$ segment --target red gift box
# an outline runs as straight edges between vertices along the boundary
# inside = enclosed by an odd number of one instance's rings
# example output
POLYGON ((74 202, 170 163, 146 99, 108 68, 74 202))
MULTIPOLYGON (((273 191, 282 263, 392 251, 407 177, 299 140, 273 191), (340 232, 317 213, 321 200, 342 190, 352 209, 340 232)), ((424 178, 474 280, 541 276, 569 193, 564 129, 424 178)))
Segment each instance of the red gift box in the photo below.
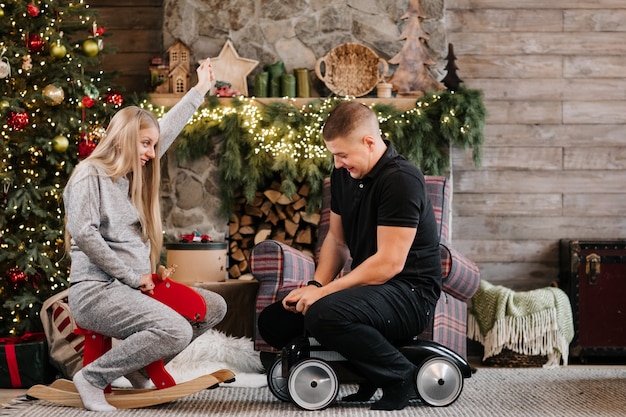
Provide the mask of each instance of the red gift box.
POLYGON ((12 337, 0 338, 0 388, 28 388, 37 384, 47 384, 53 381, 55 372, 49 361, 49 356, 45 333, 30 333, 20 337, 12 337))

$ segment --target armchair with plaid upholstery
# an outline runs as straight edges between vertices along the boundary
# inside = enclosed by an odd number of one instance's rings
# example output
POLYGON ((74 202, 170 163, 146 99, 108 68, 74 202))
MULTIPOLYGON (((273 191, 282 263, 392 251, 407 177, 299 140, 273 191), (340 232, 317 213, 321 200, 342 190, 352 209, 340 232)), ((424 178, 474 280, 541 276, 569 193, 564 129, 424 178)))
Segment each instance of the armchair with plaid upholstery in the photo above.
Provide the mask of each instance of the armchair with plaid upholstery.
MULTIPOLYGON (((467 302, 476 291, 480 282, 480 274, 476 265, 450 246, 449 238, 451 183, 446 177, 426 176, 426 185, 439 227, 441 256, 442 260, 442 292, 431 324, 419 337, 440 343, 450 348, 462 356, 466 358, 467 322, 467 302)), ((252 273, 260 284, 256 302, 256 321, 260 312, 267 306, 281 299, 294 289, 303 286, 313 277, 316 262, 311 257, 285 244, 272 240, 265 240, 254 246, 250 255, 250 266, 252 273)), ((324 192, 321 217, 318 232, 316 258, 319 254, 319 249, 329 227, 330 209, 330 179, 324 182, 324 192)), ((255 331, 254 343, 256 351, 275 352, 255 331)))

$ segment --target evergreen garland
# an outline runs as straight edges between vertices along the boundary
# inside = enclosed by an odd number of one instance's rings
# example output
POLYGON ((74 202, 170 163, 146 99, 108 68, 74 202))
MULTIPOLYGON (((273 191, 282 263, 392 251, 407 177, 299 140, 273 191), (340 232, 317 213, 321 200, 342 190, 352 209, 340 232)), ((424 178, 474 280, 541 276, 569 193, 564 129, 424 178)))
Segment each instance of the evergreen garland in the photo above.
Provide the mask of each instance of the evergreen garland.
MULTIPOLYGON (((309 211, 320 205, 323 180, 332 171, 333 159, 326 149, 321 134, 321 129, 330 111, 345 98, 314 99, 300 109, 284 101, 276 101, 265 104, 241 97, 233 97, 228 105, 221 104, 217 99, 211 98, 187 125, 176 143, 177 157, 182 160, 195 158, 213 153, 213 141, 207 141, 206 137, 214 137, 221 143, 219 166, 221 181, 222 210, 227 216, 232 212, 236 191, 241 190, 248 201, 252 200, 256 192, 264 190, 275 177, 281 178, 281 191, 290 196, 297 191, 297 184, 306 183, 311 187, 308 203, 309 211)), ((462 87, 455 91, 445 90, 427 94, 416 101, 415 109, 401 111, 391 105, 377 104, 371 107, 379 117, 382 134, 395 145, 398 152, 421 168, 425 175, 445 175, 449 170, 451 146, 472 150, 474 163, 480 165, 483 140, 483 130, 486 114, 481 92, 462 87)))

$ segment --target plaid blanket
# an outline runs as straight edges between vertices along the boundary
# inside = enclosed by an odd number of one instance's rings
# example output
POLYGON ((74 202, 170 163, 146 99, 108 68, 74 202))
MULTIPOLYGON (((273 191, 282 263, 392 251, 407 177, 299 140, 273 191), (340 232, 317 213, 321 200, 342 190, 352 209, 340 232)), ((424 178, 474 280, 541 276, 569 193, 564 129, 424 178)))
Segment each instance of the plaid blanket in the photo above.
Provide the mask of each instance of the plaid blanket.
POLYGON ((567 366, 570 344, 574 335, 573 320, 571 306, 567 296, 561 289, 550 287, 522 292, 517 292, 502 286, 493 285, 486 281, 482 280, 477 291, 472 298, 470 313, 468 317, 468 337, 484 345, 484 359, 498 354, 505 348, 521 354, 549 356, 545 366, 559 366, 561 358, 567 366))

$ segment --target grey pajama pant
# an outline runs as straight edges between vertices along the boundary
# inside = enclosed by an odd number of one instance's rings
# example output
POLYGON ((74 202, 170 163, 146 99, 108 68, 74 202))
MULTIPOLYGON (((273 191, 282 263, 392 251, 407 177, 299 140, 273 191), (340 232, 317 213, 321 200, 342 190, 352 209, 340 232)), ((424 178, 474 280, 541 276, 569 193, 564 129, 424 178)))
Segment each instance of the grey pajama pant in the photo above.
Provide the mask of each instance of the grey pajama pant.
POLYGON ((83 281, 71 285, 68 298, 70 310, 79 327, 121 340, 112 349, 83 369, 84 378, 92 385, 103 389, 114 380, 142 368, 159 359, 169 360, 186 348, 192 340, 219 323, 225 316, 227 309, 225 300, 218 294, 202 289, 195 289, 206 299, 207 309, 205 319, 197 326, 164 304, 116 280, 108 282, 94 281, 83 281))

